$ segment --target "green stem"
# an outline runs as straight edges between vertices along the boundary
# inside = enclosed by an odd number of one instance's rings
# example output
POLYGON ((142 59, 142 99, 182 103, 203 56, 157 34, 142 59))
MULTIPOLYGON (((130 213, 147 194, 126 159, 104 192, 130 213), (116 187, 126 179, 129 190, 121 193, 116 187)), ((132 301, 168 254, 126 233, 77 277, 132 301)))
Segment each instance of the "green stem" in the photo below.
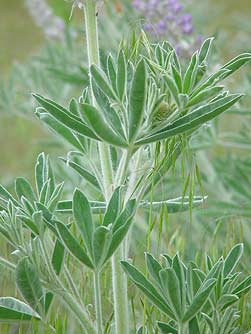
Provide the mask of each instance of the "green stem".
MULTIPOLYGON (((96 0, 86 0, 84 5, 85 17, 85 22, 87 43, 88 59, 89 67, 94 64, 100 66, 99 48, 98 33, 97 19, 96 10, 96 0)), ((103 178, 103 186, 106 200, 108 201, 110 197, 113 180, 113 170, 111 158, 110 149, 108 145, 103 143, 98 143, 99 155, 100 155, 101 167, 103 178)), ((91 87, 92 102, 95 107, 97 104, 91 87)), ((91 80, 89 85, 91 86, 91 80)))
POLYGON ((103 334, 103 329, 102 310, 101 296, 100 277, 100 273, 98 272, 94 272, 94 283, 95 301, 95 307, 96 315, 98 330, 98 334, 103 334))
MULTIPOLYGON (((125 275, 121 268, 120 261, 123 257, 123 246, 122 244, 112 259, 113 292, 114 302, 115 324, 116 334, 129 334, 128 298, 127 293, 127 280, 125 275)), ((86 26, 87 42, 89 66, 93 64, 100 66, 97 24, 96 7, 96 0, 85 0, 85 22, 86 26)), ((107 202, 108 202, 111 194, 113 181, 113 171, 110 150, 109 146, 103 143, 98 144, 103 180, 104 194, 107 202)), ((123 154, 123 160, 117 174, 115 185, 116 186, 123 184, 128 168, 131 152, 128 151, 123 154)), ((97 105, 91 88, 92 98, 93 105, 97 105)), ((100 310, 97 310, 97 319, 99 316, 100 310)), ((97 300, 98 296, 96 296, 96 302, 100 304, 97 300)))
POLYGON ((123 246, 122 244, 112 258, 112 268, 113 288, 114 304, 115 326, 115 334, 129 334, 129 321, 128 304, 127 283, 127 279, 125 273, 124 273, 120 264, 120 262, 124 257, 123 246))
POLYGON ((187 323, 180 323, 179 326, 178 334, 187 334, 187 323))
POLYGON ((97 64, 95 65, 100 66, 99 50, 98 33, 97 25, 96 6, 96 0, 86 0, 84 9, 85 11, 85 26, 86 30, 87 46, 88 56, 89 66, 93 65, 91 64, 97 64))

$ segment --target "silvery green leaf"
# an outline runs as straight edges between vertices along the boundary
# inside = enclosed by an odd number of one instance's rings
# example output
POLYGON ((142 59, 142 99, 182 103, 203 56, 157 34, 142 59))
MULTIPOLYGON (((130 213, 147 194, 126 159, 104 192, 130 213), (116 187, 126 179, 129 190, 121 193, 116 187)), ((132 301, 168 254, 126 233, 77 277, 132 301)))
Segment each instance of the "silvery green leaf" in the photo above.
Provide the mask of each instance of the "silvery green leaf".
POLYGON ((214 102, 198 108, 194 110, 186 115, 181 117, 180 118, 158 132, 154 133, 150 136, 142 139, 136 142, 136 145, 141 145, 158 141, 169 138, 176 135, 181 134, 194 129, 211 120, 222 113, 228 109, 238 101, 243 96, 238 94, 233 94, 226 97, 220 99, 214 102))
POLYGON ((112 129, 112 124, 109 124, 109 120, 105 117, 105 114, 91 105, 87 104, 83 104, 82 107, 81 111, 85 116, 88 120, 88 122, 96 135, 101 140, 110 144, 114 146, 123 147, 127 147, 128 145, 125 139, 120 135, 112 129))
POLYGON ((152 284, 136 267, 125 261, 121 261, 122 266, 126 273, 129 277, 134 283, 146 296, 151 302, 163 312, 165 313, 173 319, 174 316, 172 311, 163 298, 152 284))
POLYGON ((96 228, 93 235, 93 261, 96 268, 101 268, 101 267, 104 263, 106 260, 112 238, 112 232, 110 228, 102 225, 96 228))
POLYGON ((238 286, 233 289, 232 293, 237 295, 240 298, 244 295, 250 291, 251 287, 251 276, 250 276, 246 278, 238 285, 238 286))
POLYGON ((84 249, 70 231, 63 223, 56 221, 55 224, 57 229, 58 235, 59 235, 62 242, 65 246, 68 251, 81 262, 91 269, 94 269, 93 264, 90 259, 86 253, 84 249))
POLYGON ((174 327, 167 323, 160 322, 158 321, 157 323, 160 330, 162 334, 178 334, 177 328, 176 330, 174 327))
POLYGON ((58 134, 65 140, 73 146, 81 151, 85 151, 77 136, 73 133, 71 129, 70 129, 65 125, 61 123, 55 118, 48 113, 42 111, 46 109, 42 109, 38 108, 36 112, 36 113, 39 117, 39 119, 43 122, 53 131, 58 134))
MULTIPOLYGON (((101 110, 104 115, 104 117, 107 121, 107 122, 112 129, 112 130, 116 132, 117 135, 123 137, 124 140, 126 140, 122 123, 119 114, 119 112, 113 108, 107 96, 96 86, 95 81, 92 86, 92 89, 97 103, 100 110, 101 110)), ((84 118, 86 116, 84 112, 82 114, 84 118)), ((83 109, 85 105, 84 103, 81 107, 83 109)), ((87 120, 88 122, 88 117, 87 120)))
POLYGON ((198 67, 198 63, 199 59, 198 56, 198 52, 196 52, 192 57, 185 74, 183 82, 183 93, 186 93, 184 94, 190 93, 190 92, 194 85, 197 73, 198 67))
POLYGON ((212 42, 214 41, 214 37, 210 38, 207 38, 203 43, 199 51, 199 62, 200 64, 207 60, 208 57, 212 46, 212 42))
POLYGON ((191 206, 195 208, 199 206, 205 202, 206 198, 207 197, 198 196, 194 196, 192 202, 193 203, 189 202, 189 197, 185 196, 186 197, 180 197, 164 201, 154 202, 156 201, 151 202, 147 201, 142 201, 139 205, 140 208, 144 208, 148 209, 150 208, 157 211, 161 209, 164 205, 167 209, 169 213, 174 213, 188 211, 191 206))
POLYGON ((205 100, 213 98, 216 94, 217 95, 223 90, 224 86, 212 86, 214 87, 209 87, 202 90, 196 95, 189 99, 189 101, 187 105, 187 107, 190 107, 196 105, 196 104, 204 102, 205 100))
POLYGON ((28 180, 22 177, 20 177, 15 180, 15 190, 17 195, 20 200, 22 196, 26 198, 33 203, 35 200, 36 202, 36 197, 34 193, 30 183, 29 184, 28 180))
POLYGON ((61 271, 63 265, 65 252, 65 249, 62 243, 58 240, 56 240, 55 243, 52 256, 51 262, 56 274, 59 275, 61 271))
POLYGON ((164 79, 166 83, 167 87, 169 90, 177 106, 179 106, 180 101, 179 100, 179 89, 176 84, 176 83, 171 76, 165 74, 164 79))
POLYGON ((121 204, 121 187, 117 187, 114 191, 110 200, 107 207, 106 211, 104 215, 103 222, 102 224, 105 226, 109 226, 109 225, 114 223, 115 222, 120 210, 121 204))
POLYGON ((45 98, 37 94, 33 94, 34 98, 38 101, 43 108, 57 120, 69 128, 82 135, 96 140, 100 140, 87 125, 83 122, 81 118, 74 115, 64 108, 53 101, 45 98))
POLYGON ((117 76, 115 68, 115 65, 111 54, 109 54, 109 56, 107 58, 107 69, 106 69, 108 74, 109 80, 112 86, 114 91, 116 91, 117 87, 116 86, 117 78, 116 78, 117 76))
POLYGON ((15 272, 15 281, 20 292, 29 305, 40 314, 44 314, 44 294, 42 286, 38 275, 36 270, 27 257, 21 259, 17 265, 15 272))
POLYGON ((221 296, 217 302, 217 307, 219 310, 223 310, 224 309, 230 305, 231 305, 239 300, 238 296, 233 294, 225 294, 221 296))
POLYGON ((118 95, 121 101, 123 101, 126 90, 127 76, 127 69, 125 55, 123 50, 120 50, 118 57, 117 63, 118 63, 116 80, 116 84, 118 95))
POLYGON ((86 247, 88 251, 89 255, 93 254, 92 239, 93 241, 93 231, 94 229, 90 205, 88 200, 84 194, 78 189, 77 188, 74 192, 73 199, 73 214, 75 222, 82 237, 84 241, 86 247))
POLYGON ((92 65, 90 69, 91 75, 92 80, 94 80, 98 87, 109 97, 115 100, 117 99, 116 93, 114 92, 113 88, 108 81, 106 76, 104 72, 94 64, 95 65, 92 65))
POLYGON ((180 259, 179 255, 177 254, 176 254, 173 259, 172 263, 172 267, 176 274, 179 281, 180 290, 181 302, 182 311, 184 312, 185 307, 186 303, 186 282, 185 280, 186 268, 180 259))
POLYGON ((183 316, 182 318, 182 322, 187 322, 197 315, 198 312, 200 311, 207 301, 209 296, 211 293, 216 283, 216 279, 210 279, 203 283, 203 284, 197 292, 187 310, 183 316))
POLYGON ((162 284, 161 283, 159 275, 159 273, 163 268, 159 262, 152 256, 152 254, 146 252, 145 255, 146 262, 147 268, 151 276, 158 285, 162 284))
POLYGON ((140 130, 144 115, 145 106, 146 100, 146 82, 147 78, 146 67, 144 60, 142 59, 138 64, 135 71, 133 78, 130 92, 129 107, 129 142, 132 143, 137 136, 140 130))
POLYGON ((225 260, 224 265, 224 269, 223 274, 224 272, 224 277, 226 277, 232 273, 235 268, 238 264, 243 253, 243 244, 238 244, 234 246, 228 254, 225 260))
POLYGON ((23 302, 14 298, 10 297, 1 297, 0 300, 0 322, 22 321, 29 321, 33 319, 35 319, 40 320, 41 318, 37 312, 36 312, 29 306, 23 302))
POLYGON ((100 191, 100 186, 98 181, 96 177, 90 172, 79 164, 75 162, 68 159, 60 158, 65 164, 69 166, 73 169, 82 177, 93 186, 100 191))
POLYGON ((176 321, 181 321, 182 317, 182 309, 180 289, 180 283, 177 276, 175 272, 172 268, 165 268, 167 269, 162 269, 159 274, 161 282, 162 288, 162 290, 167 299, 171 309, 175 316, 176 321))

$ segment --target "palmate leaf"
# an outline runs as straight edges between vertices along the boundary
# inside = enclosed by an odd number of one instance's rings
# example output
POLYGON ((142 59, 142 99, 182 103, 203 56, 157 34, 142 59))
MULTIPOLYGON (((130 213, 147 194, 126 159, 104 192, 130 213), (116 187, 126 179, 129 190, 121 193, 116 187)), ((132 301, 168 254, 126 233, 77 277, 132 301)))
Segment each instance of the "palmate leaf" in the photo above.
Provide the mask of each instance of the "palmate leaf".
POLYGON ((31 184, 25 178, 21 177, 20 177, 15 180, 15 190, 18 197, 20 200, 23 196, 24 197, 30 201, 32 204, 35 200, 36 202, 36 197, 33 191, 31 184))
POLYGON ((92 218, 91 209, 89 202, 85 195, 78 189, 77 188, 74 192, 73 199, 73 212, 74 220, 83 239, 85 243, 85 245, 88 251, 89 255, 93 254, 92 240, 93 240, 94 227, 92 218))
POLYGON ((169 316, 174 320, 174 316, 172 311, 169 306, 158 292, 154 286, 152 284, 137 268, 126 261, 121 261, 121 264, 126 273, 129 277, 135 284, 146 296, 151 302, 163 312, 169 316))
POLYGON ((21 301, 11 297, 3 297, 1 298, 0 299, 0 322, 8 322, 8 323, 12 321, 29 321, 33 319, 35 319, 40 320, 41 318, 38 313, 37 313, 33 310, 28 305, 21 301))
POLYGON ((113 223, 116 219, 119 213, 121 204, 121 187, 117 187, 114 191, 110 200, 108 204, 107 209, 104 216, 102 225, 107 226, 113 223))
POLYGON ((92 269, 94 269, 93 264, 83 248, 77 240, 69 230, 63 223, 57 221, 55 222, 57 229, 58 235, 59 235, 62 241, 62 242, 71 254, 88 267, 92 269))
POLYGON ((233 59, 220 68, 217 72, 213 73, 208 79, 196 88, 194 90, 191 97, 195 96, 196 95, 202 90, 211 86, 214 84, 218 83, 224 79, 231 75, 241 67, 247 63, 251 60, 251 53, 243 53, 233 59))
POLYGON ((46 110, 42 108, 37 108, 36 113, 41 121, 45 123, 51 130, 60 135, 60 136, 74 147, 81 151, 84 151, 84 149, 77 137, 69 128, 58 121, 52 116, 49 113, 45 112, 46 110))
POLYGON ((117 96, 112 87, 108 81, 106 76, 104 72, 94 64, 94 65, 91 66, 90 70, 92 79, 96 82, 97 86, 105 93, 105 95, 115 100, 117 100, 117 96))
POLYGON ((97 140, 99 140, 99 139, 89 127, 84 123, 83 122, 80 117, 78 117, 71 113, 63 107, 57 104, 53 101, 45 98, 37 94, 33 94, 33 96, 46 111, 53 116, 53 117, 64 125, 78 133, 87 137, 97 140))
MULTIPOLYGON (((93 93, 94 95, 99 108, 102 112, 104 115, 104 117, 109 125, 116 134, 120 136, 125 140, 126 140, 123 127, 118 113, 112 106, 108 98, 97 86, 95 82, 93 82, 92 87, 93 93)), ((85 113, 82 113, 83 117, 86 117, 85 113)), ((85 106, 80 104, 81 108, 85 106)))
POLYGON ((196 315, 202 308, 204 306, 216 283, 216 279, 210 279, 203 283, 203 284, 197 292, 190 305, 189 306, 182 319, 182 322, 186 322, 190 320, 196 316, 196 315))
POLYGON ((183 84, 183 93, 187 94, 188 93, 190 92, 194 85, 198 68, 198 61, 199 59, 197 51, 192 57, 185 74, 183 84))
POLYGON ((226 277, 232 273, 232 272, 238 264, 243 253, 243 244, 238 244, 234 246, 227 256, 224 263, 224 267, 223 274, 224 272, 224 277, 226 277))
POLYGON ((123 50, 120 50, 119 54, 118 55, 118 62, 117 60, 118 65, 116 82, 116 86, 118 94, 119 97, 122 102, 125 94, 127 79, 127 71, 125 55, 123 50))
POLYGON ((60 158, 61 160, 73 169, 82 177, 93 186, 98 190, 100 191, 100 189, 101 189, 98 181, 96 177, 86 169, 77 163, 67 159, 61 158, 60 158))
POLYGON ((204 106, 198 108, 186 115, 173 122, 173 123, 164 128, 160 131, 146 138, 144 138, 136 142, 136 145, 142 145, 162 140, 177 135, 184 133, 190 130, 194 129, 211 120, 222 113, 228 109, 238 101, 243 95, 237 94, 233 94, 226 97, 224 97, 216 101, 204 106))
POLYGON ((109 248, 111 243, 112 237, 112 233, 111 229, 105 226, 100 226, 95 229, 95 231, 93 237, 93 260, 96 268, 101 268, 102 266, 106 260, 109 248))
POLYGON ((109 121, 101 111, 93 106, 89 104, 82 104, 81 112, 85 115, 83 116, 88 119, 88 122, 96 136, 102 140, 114 146, 122 147, 127 148, 128 144, 124 138, 113 130, 111 124, 110 126, 109 121))
POLYGON ((44 293, 37 273, 33 265, 32 265, 27 257, 21 259, 18 264, 15 271, 15 279, 17 286, 21 293, 24 298, 31 307, 39 313, 43 315, 44 309, 44 293))
POLYGON ((163 292, 167 298, 169 304, 174 314, 177 321, 180 321, 182 317, 182 311, 181 296, 180 292, 181 290, 180 283, 176 274, 173 268, 169 268, 165 269, 162 269, 159 274, 161 282, 163 292))
POLYGON ((132 143, 136 137, 138 133, 143 119, 146 100, 146 79, 147 81, 146 67, 143 58, 138 64, 133 78, 132 85, 130 93, 129 110, 129 142, 132 143))

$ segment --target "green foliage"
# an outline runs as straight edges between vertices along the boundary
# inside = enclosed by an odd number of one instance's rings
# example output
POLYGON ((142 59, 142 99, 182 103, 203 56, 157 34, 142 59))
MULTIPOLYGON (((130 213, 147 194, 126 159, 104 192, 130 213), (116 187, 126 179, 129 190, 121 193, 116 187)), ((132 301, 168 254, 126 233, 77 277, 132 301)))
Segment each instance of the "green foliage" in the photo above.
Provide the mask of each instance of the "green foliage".
MULTIPOLYGON (((200 126, 214 118, 228 109, 240 99, 242 95, 223 93, 223 86, 218 86, 219 82, 226 78, 251 59, 250 54, 243 54, 233 59, 216 72, 207 78, 205 72, 203 76, 198 76, 199 71, 202 66, 206 67, 205 63, 209 54, 211 45, 211 38, 202 45, 200 52, 194 54, 183 76, 174 50, 167 42, 151 46, 149 51, 145 45, 137 51, 142 53, 143 59, 131 61, 129 56, 124 54, 122 50, 118 54, 118 63, 116 64, 111 55, 107 59, 107 67, 104 71, 93 64, 91 68, 91 73, 93 92, 97 101, 107 101, 103 104, 98 102, 100 110, 86 103, 80 105, 80 115, 67 115, 67 110, 46 99, 35 94, 35 97, 47 113, 51 115, 65 126, 69 127, 76 134, 84 135, 90 138, 104 141, 114 146, 122 147, 139 146, 169 138, 176 135, 192 132, 200 126), (153 122, 158 111, 161 95, 161 103, 165 103, 170 109, 164 122, 158 125, 153 122), (151 54, 156 54, 157 48, 161 54, 161 59, 167 59, 164 68, 156 56, 148 57, 144 56, 145 49, 151 54), (160 96, 155 93, 156 89, 162 92, 160 96), (129 127, 127 133, 127 123, 129 127)), ((136 48, 138 44, 131 47, 136 48)), ((55 131, 57 127, 55 123, 55 131)))
POLYGON ((27 305, 24 303, 14 298, 8 297, 4 297, 0 298, 0 317, 1 321, 18 321, 16 320, 28 321, 32 320, 34 318, 39 320, 40 316, 35 312, 27 305))
MULTIPOLYGON (((75 189, 73 194, 64 190, 64 183, 57 184, 55 176, 48 157, 43 153, 38 156, 35 168, 35 186, 25 178, 20 177, 15 180, 15 197, 4 187, 0 185, 0 233, 11 246, 11 261, 8 266, 14 270, 15 281, 21 295, 28 305, 11 298, 0 298, 0 320, 28 320, 35 318, 50 323, 51 306, 55 298, 73 314, 83 332, 98 334, 109 333, 114 312, 116 334, 128 334, 130 326, 121 320, 127 319, 127 282, 119 261, 127 257, 131 238, 129 232, 138 209, 140 220, 149 214, 148 239, 147 248, 150 248, 150 235, 155 223, 151 221, 153 215, 190 211, 204 203, 206 197, 201 189, 202 182, 197 165, 190 156, 189 147, 196 135, 206 128, 207 124, 239 102, 243 94, 233 94, 219 84, 251 59, 251 53, 242 53, 212 73, 208 66, 208 62, 213 39, 207 39, 187 64, 177 55, 175 50, 167 41, 151 44, 142 31, 138 39, 133 35, 130 41, 122 41, 118 52, 113 55, 101 56, 101 66, 89 58, 90 69, 79 63, 76 68, 76 73, 68 72, 66 64, 49 68, 50 72, 66 84, 85 85, 80 98, 71 98, 67 107, 63 98, 48 91, 32 95, 39 105, 35 115, 68 144, 72 149, 62 161, 78 175, 83 182, 84 189, 72 179, 71 188, 75 189), (168 199, 157 198, 154 189, 160 181, 165 186, 168 173, 174 171, 178 158, 182 156, 182 176, 184 180, 182 196, 168 199), (105 300, 109 300, 109 307, 104 314, 112 313, 103 327, 102 297, 100 279, 111 257, 114 303, 111 311, 108 281, 110 272, 105 272, 105 300), (87 305, 93 302, 71 274, 74 268, 78 274, 77 279, 87 277, 85 283, 94 290, 95 315, 87 305), (190 160, 194 170, 185 175, 185 159, 190 160), (202 195, 195 195, 195 175, 198 181, 202 195), (61 100, 62 105, 56 103, 54 99, 61 100), (91 81, 87 84, 88 74, 91 81), (93 275, 93 282, 88 278, 93 275)), ((146 320, 137 333, 152 333, 159 330, 164 333, 193 334, 235 334, 241 326, 238 310, 251 287, 251 277, 236 272, 244 247, 239 243, 227 255, 215 262, 207 255, 204 267, 192 261, 186 266, 177 254, 173 257, 165 253, 159 263, 150 253, 146 253, 147 272, 146 276, 128 261, 122 261, 122 268, 153 306, 149 312, 147 303, 142 299, 145 317, 151 318, 151 325, 146 320), (155 325, 155 317, 161 320, 155 325)), ((86 13, 86 32, 96 37, 96 16, 88 17, 88 10, 96 13, 96 1, 84 2, 86 13)), ((89 57, 92 46, 88 45, 89 57)), ((159 238, 163 229, 160 225, 159 238)), ((94 58, 100 59, 97 53, 94 58)))
POLYGON ((145 254, 148 273, 151 280, 130 263, 126 261, 121 262, 124 269, 127 274, 133 282, 145 295, 151 303, 164 313, 166 318, 170 321, 169 323, 157 322, 162 333, 180 333, 181 329, 188 333, 194 333, 195 323, 197 328, 196 333, 203 334, 208 332, 217 334, 220 329, 224 333, 236 333, 238 326, 236 322, 239 318, 237 310, 237 305, 241 299, 251 288, 250 277, 241 280, 241 273, 234 271, 240 260, 243 250, 243 245, 240 244, 233 247, 226 257, 214 262, 207 256, 207 269, 203 271, 195 262, 190 262, 187 267, 181 260, 177 254, 173 258, 166 254, 162 256, 165 261, 159 262, 149 253, 145 254), (208 327, 205 328, 205 321, 208 327))

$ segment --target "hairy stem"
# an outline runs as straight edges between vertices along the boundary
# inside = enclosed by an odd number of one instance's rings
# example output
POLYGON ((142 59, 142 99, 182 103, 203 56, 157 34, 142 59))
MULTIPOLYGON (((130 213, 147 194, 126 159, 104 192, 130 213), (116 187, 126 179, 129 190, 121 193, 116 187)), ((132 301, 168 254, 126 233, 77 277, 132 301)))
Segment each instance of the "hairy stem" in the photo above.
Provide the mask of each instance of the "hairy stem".
POLYGON ((123 245, 122 244, 112 258, 112 270, 113 286, 114 306, 115 324, 116 334, 129 334, 129 322, 128 303, 127 284, 127 280, 126 276, 121 267, 120 262, 124 257, 123 245))
POLYGON ((95 308, 97 323, 98 330, 98 334, 103 334, 103 324, 102 307, 101 296, 100 277, 100 273, 98 272, 94 272, 94 284, 95 302, 95 308))
MULTIPOLYGON (((89 67, 94 64, 100 67, 99 47, 98 34, 96 6, 96 0, 87 0, 84 7, 85 13, 85 23, 87 43, 88 59, 89 67)), ((103 143, 98 143, 99 154, 100 156, 101 166, 103 178, 103 185, 106 201, 108 201, 110 197, 112 187, 113 179, 113 171, 111 159, 110 149, 108 145, 103 143)), ((92 87, 91 88, 91 93, 93 105, 97 105, 93 94, 92 87)), ((91 86, 91 81, 89 85, 91 86)))

